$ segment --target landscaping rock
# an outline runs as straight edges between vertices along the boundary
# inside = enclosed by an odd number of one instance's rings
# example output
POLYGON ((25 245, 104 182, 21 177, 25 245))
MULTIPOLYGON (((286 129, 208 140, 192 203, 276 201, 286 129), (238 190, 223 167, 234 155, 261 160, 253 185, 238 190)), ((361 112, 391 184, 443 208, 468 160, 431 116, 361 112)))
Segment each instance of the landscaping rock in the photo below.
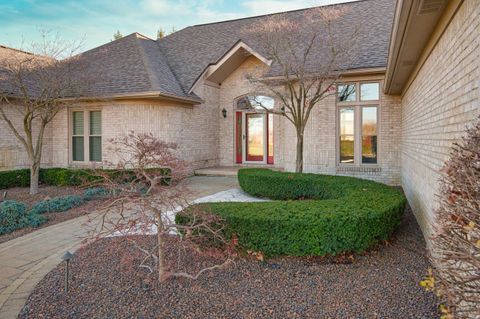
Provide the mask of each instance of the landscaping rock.
MULTIPOLYGON (((19 318, 344 318, 438 318, 436 299, 433 294, 424 291, 418 284, 429 267, 422 235, 411 212, 407 211, 399 228, 390 243, 369 251, 364 255, 333 257, 286 257, 271 259, 263 262, 248 258, 238 259, 235 264, 225 269, 204 274, 197 280, 175 279, 159 284, 155 276, 124 261, 135 255, 136 251, 126 237, 108 238, 85 247, 78 251, 72 261, 70 269, 72 275, 69 295, 63 293, 64 265, 61 264, 41 281, 29 298, 19 318)), ((218 260, 192 253, 183 263, 178 265, 187 271, 218 260)), ((152 236, 143 236, 144 244, 152 246, 156 242, 152 236)), ((174 247, 176 238, 172 238, 170 247, 174 247)), ((170 250, 166 253, 171 256, 174 251, 170 250)))

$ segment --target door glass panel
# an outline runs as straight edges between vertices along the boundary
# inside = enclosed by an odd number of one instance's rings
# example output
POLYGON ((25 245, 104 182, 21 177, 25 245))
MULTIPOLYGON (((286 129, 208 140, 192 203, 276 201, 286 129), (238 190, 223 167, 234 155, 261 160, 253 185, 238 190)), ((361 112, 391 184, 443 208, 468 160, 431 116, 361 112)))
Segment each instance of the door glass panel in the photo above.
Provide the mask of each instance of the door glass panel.
POLYGON ((340 111, 340 163, 354 163, 354 127, 354 108, 341 108, 340 111))
POLYGON ((247 156, 248 161, 264 161, 264 114, 246 114, 247 138, 246 142, 247 156))
POLYGON ((362 163, 377 163, 377 107, 363 107, 362 112, 362 163))

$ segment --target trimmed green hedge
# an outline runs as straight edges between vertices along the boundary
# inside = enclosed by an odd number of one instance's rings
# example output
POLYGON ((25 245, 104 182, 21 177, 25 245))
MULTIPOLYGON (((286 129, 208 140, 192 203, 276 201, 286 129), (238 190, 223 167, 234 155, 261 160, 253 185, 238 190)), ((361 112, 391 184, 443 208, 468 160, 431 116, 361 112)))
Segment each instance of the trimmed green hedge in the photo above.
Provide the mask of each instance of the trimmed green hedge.
POLYGON ((27 212, 25 204, 15 201, 11 200, 7 200, 0 203, 0 235, 6 234, 22 228, 29 227, 37 227, 46 222, 47 218, 44 216, 39 215, 31 212, 27 212))
MULTIPOLYGON (((101 169, 102 170, 84 169, 58 168, 41 168, 39 175, 39 183, 54 186, 78 186, 86 184, 97 184, 102 182, 102 177, 94 175, 94 171, 100 171, 109 174, 110 177, 115 178, 119 178, 127 182, 133 180, 135 176, 133 171, 129 170, 101 169)), ((0 189, 3 189, 15 187, 28 187, 30 183, 30 169, 18 169, 20 170, 0 171, 0 189)), ((163 170, 160 168, 152 168, 148 170, 163 170)))
POLYGON ((0 171, 0 189, 15 187, 25 187, 29 186, 30 180, 30 169, 18 169, 20 170, 4 171, 0 171))
MULTIPOLYGON (((78 186, 87 183, 92 183, 101 181, 100 177, 92 175, 93 170, 87 169, 50 168, 43 169, 40 169, 39 178, 39 183, 54 186, 78 186)), ((30 183, 30 169, 18 169, 20 170, 0 171, 0 189, 3 189, 15 187, 28 187, 30 183)))
MULTIPOLYGON (((281 201, 241 203, 218 203, 200 204, 206 209, 224 218, 226 223, 225 234, 228 239, 234 234, 238 237, 240 246, 253 251, 262 251, 266 256, 283 255, 333 255, 348 251, 360 252, 383 240, 387 239, 398 225, 404 210, 406 201, 404 195, 399 189, 371 181, 350 177, 276 172, 265 169, 241 169, 238 175, 240 185, 244 191, 254 196, 281 199, 281 201), (309 200, 294 200, 306 198, 309 200)), ((181 223, 186 221, 188 214, 177 214, 177 222, 181 223)))

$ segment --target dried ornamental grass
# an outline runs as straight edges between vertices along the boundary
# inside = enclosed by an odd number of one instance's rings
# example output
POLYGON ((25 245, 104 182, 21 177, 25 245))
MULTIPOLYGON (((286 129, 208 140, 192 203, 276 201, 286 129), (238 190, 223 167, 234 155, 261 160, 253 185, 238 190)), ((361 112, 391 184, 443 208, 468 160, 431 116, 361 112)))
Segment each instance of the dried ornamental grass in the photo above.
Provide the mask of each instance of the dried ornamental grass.
POLYGON ((465 135, 459 142, 454 144, 450 158, 441 170, 442 174, 439 196, 440 205, 436 213, 437 218, 433 240, 432 258, 435 270, 430 278, 423 285, 429 286, 445 299, 448 306, 443 308, 444 318, 480 318, 480 117, 474 126, 467 130, 465 135))

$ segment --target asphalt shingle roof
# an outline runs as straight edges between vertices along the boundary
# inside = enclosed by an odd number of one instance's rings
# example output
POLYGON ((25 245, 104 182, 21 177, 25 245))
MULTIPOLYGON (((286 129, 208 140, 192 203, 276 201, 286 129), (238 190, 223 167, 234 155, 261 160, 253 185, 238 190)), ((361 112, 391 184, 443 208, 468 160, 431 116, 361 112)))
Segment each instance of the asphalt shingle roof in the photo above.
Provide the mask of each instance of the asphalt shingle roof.
POLYGON ((99 75, 99 80, 95 83, 95 87, 92 91, 92 95, 109 95, 148 92, 158 92, 179 97, 192 98, 196 98, 194 96, 185 94, 163 55, 156 41, 150 39, 137 33, 133 33, 120 39, 85 52, 80 55, 80 58, 88 60, 88 69, 84 71, 99 75))
MULTIPOLYGON (((187 27, 164 38, 156 41, 137 33, 132 34, 80 54, 79 57, 88 61, 85 71, 94 76, 98 75, 98 80, 90 93, 94 96, 109 96, 134 93, 153 92, 185 98, 199 100, 197 96, 188 93, 195 81, 209 64, 215 63, 239 41, 243 41, 262 55, 264 46, 258 42, 259 37, 244 31, 265 19, 268 15, 187 27)), ((335 41, 345 41, 355 26, 361 26, 361 31, 353 54, 355 57, 348 66, 349 69, 380 67, 386 67, 388 48, 396 0, 361 0, 356 2, 334 5, 348 10, 336 23, 335 41)), ((321 63, 326 48, 319 42, 310 61, 312 70, 321 63)), ((281 13, 287 18, 303 23, 305 13, 312 8, 281 13)), ((0 60, 8 55, 7 49, 0 47, 0 60)), ((273 64, 270 75, 275 75, 276 70, 273 64)), ((299 40, 298 45, 301 46, 305 41, 299 40)), ((0 89, 4 89, 0 82, 0 89)))
MULTIPOLYGON (((253 34, 249 35, 245 30, 263 20, 266 16, 254 17, 188 27, 164 38, 159 40, 159 44, 184 91, 188 91, 208 64, 217 62, 237 41, 241 40, 257 51, 262 54, 263 45, 257 42, 259 38, 253 34)), ((359 37, 356 41, 357 45, 353 53, 355 57, 348 69, 379 67, 385 67, 387 63, 388 48, 393 20, 396 0, 364 0, 362 1, 340 4, 335 6, 346 8, 346 12, 336 23, 338 41, 342 41, 343 37, 348 36, 355 26, 359 26, 361 30, 359 37)), ((281 13, 287 18, 302 22, 305 12, 313 9, 305 9, 281 13)), ((312 58, 320 60, 322 55, 322 47, 318 47, 312 58)))

